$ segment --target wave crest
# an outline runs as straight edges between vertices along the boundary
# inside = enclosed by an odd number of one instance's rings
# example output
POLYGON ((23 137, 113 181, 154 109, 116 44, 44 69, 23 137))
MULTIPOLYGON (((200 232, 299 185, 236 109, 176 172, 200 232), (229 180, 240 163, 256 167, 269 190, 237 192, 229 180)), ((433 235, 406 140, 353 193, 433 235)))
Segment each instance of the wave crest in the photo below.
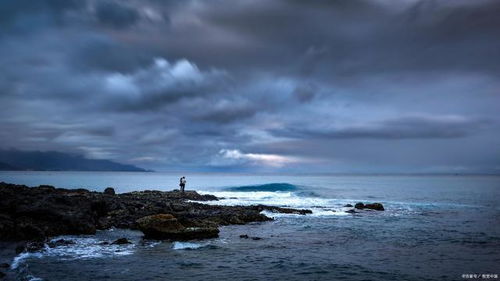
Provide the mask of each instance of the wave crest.
POLYGON ((297 186, 287 183, 268 183, 270 184, 255 185, 241 186, 226 188, 226 190, 231 191, 243 192, 256 191, 276 192, 281 191, 295 191, 299 189, 297 186))

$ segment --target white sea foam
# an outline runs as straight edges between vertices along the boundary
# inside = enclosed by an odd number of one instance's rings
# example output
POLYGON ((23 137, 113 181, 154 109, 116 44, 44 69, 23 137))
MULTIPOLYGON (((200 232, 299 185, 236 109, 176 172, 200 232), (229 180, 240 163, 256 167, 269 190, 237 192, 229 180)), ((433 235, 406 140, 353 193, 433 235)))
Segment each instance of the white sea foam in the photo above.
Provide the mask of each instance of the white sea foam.
MULTIPOLYGON (((312 212, 312 214, 307 214, 305 217, 324 217, 345 216, 349 214, 342 209, 320 208, 309 208, 312 212)), ((265 210, 261 212, 261 213, 269 217, 275 218, 288 217, 304 217, 304 216, 305 215, 298 214, 277 213, 265 210)))
POLYGON ((28 281, 43 281, 43 279, 38 277, 36 277, 32 275, 28 275, 28 277, 27 275, 28 281))
POLYGON ((209 245, 208 243, 201 243, 183 242, 174 242, 172 248, 175 250, 194 249, 200 248, 209 245))
MULTIPOLYGON (((321 217, 344 216, 349 214, 344 212, 348 209, 343 207, 345 204, 357 202, 363 200, 351 199, 342 199, 326 198, 306 196, 302 196, 294 192, 285 192, 279 191, 275 192, 259 191, 242 192, 236 191, 223 191, 221 192, 206 192, 214 195, 220 198, 225 198, 218 201, 213 201, 201 202, 201 203, 217 205, 227 205, 231 206, 238 205, 255 205, 260 204, 301 209, 308 209, 312 210, 312 214, 305 215, 308 217, 321 217)), ((284 217, 299 217, 304 215, 292 214, 288 214, 276 213, 268 211, 262 212, 267 216, 275 218, 284 217)))
POLYGON ((40 258, 43 256, 42 253, 38 252, 34 253, 26 252, 22 252, 24 253, 21 253, 13 259, 11 266, 12 269, 17 269, 26 259, 33 258, 40 258))
POLYGON ((206 192, 214 195, 220 198, 225 198, 218 201, 207 201, 201 203, 216 205, 249 205, 264 204, 278 206, 285 206, 299 208, 305 208, 313 206, 327 206, 331 204, 332 199, 328 199, 317 197, 308 197, 300 196, 293 192, 283 192, 279 191, 275 192, 260 191, 242 192, 224 191, 222 192, 206 192))
MULTIPOLYGON (((52 248, 46 247, 43 253, 47 256, 53 256, 58 257, 64 260, 95 258, 110 256, 118 256, 129 255, 133 253, 135 246, 134 244, 120 245, 104 245, 100 243, 104 242, 92 237, 85 237, 81 238, 72 238, 71 240, 75 242, 75 244, 52 248)), ((60 239, 57 238, 53 240, 60 239)))
POLYGON ((47 257, 56 257, 62 260, 66 260, 85 259, 106 257, 113 256, 121 256, 133 254, 135 246, 134 244, 118 245, 100 244, 104 242, 93 237, 76 237, 63 236, 52 239, 52 242, 62 238, 75 242, 76 243, 67 245, 51 248, 46 245, 41 251, 32 253, 28 252, 24 252, 15 257, 10 268, 16 269, 28 259, 47 257))

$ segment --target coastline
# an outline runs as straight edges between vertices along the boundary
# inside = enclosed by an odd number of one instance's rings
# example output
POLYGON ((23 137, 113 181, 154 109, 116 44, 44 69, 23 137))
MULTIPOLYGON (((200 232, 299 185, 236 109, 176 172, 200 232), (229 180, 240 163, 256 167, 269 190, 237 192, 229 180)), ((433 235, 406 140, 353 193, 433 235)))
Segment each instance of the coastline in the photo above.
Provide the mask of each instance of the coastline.
POLYGON ((182 193, 178 191, 162 191, 152 190, 138 191, 116 194, 113 188, 108 188, 103 192, 90 191, 86 189, 67 189, 46 185, 31 187, 0 182, 0 242, 3 243, 0 263, 8 263, 16 255, 23 251, 32 252, 41 250, 50 239, 62 235, 93 235, 99 230, 105 230, 115 228, 135 230, 139 229, 148 234, 137 222, 142 218, 163 214, 167 214, 175 219, 176 229, 166 231, 175 231, 174 235, 170 234, 163 238, 174 240, 183 240, 200 239, 217 236, 219 226, 226 225, 239 225, 255 222, 266 222, 274 219, 260 213, 265 210, 275 213, 309 214, 311 210, 284 208, 263 205, 243 206, 224 206, 203 204, 199 202, 220 200, 215 195, 203 195, 193 191, 182 193), (196 232, 185 230, 196 228, 196 232), (183 231, 177 231, 180 225, 183 231))

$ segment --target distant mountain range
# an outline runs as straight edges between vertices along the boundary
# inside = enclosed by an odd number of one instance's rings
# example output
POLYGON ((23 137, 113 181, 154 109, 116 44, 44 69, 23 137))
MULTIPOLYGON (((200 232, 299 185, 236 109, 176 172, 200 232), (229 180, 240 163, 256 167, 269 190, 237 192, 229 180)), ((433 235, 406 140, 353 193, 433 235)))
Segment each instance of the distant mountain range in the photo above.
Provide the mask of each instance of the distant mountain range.
POLYGON ((132 171, 143 172, 147 170, 132 165, 122 164, 108 160, 104 160, 88 159, 81 155, 50 151, 45 152, 37 151, 2 150, 1 150, 0 151, 0 170, 22 170, 45 171, 132 171))

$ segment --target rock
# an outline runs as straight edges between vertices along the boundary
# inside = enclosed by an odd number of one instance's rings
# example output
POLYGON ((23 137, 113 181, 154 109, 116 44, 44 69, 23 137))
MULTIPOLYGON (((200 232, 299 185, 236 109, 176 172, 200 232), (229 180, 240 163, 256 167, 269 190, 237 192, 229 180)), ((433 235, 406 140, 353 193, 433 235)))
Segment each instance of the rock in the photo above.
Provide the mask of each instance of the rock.
POLYGON ((36 242, 28 242, 25 247, 24 250, 24 251, 31 252, 37 252, 42 250, 45 246, 46 245, 42 242, 34 241, 36 242))
POLYGON ((109 195, 115 195, 115 191, 114 188, 110 187, 107 187, 104 191, 103 193, 109 195))
POLYGON ((102 241, 104 242, 100 242, 99 245, 109 245, 110 243, 106 241, 102 241))
POLYGON ((354 207, 357 209, 364 209, 365 207, 363 203, 361 202, 357 202, 359 203, 356 203, 354 207))
POLYGON ((186 240, 212 238, 218 237, 219 230, 217 228, 209 227, 191 227, 187 228, 182 225, 175 217, 170 214, 159 214, 155 215, 147 216, 137 220, 138 228, 145 234, 145 238, 160 239, 186 240))
POLYGON ((353 207, 353 205, 349 204, 347 204, 342 207, 353 207))
POLYGON ((53 248, 61 246, 65 246, 75 244, 75 242, 71 240, 59 239, 59 240, 48 242, 47 245, 51 248, 53 248))
POLYGON ((10 268, 10 265, 7 263, 1 263, 0 266, 0 268, 10 268))
POLYGON ((346 210, 345 213, 349 213, 354 214, 352 213, 356 213, 358 212, 354 210, 356 209, 349 209, 351 210, 346 210))
POLYGON ((294 214, 306 215, 307 214, 312 214, 312 211, 310 210, 304 209, 300 209, 284 208, 272 206, 260 205, 254 206, 261 211, 265 210, 277 213, 294 214))
POLYGON ((364 204, 361 202, 359 202, 355 204, 355 208, 358 209, 369 209, 374 210, 383 211, 384 209, 383 205, 380 203, 372 203, 364 204))
POLYGON ((249 237, 249 236, 245 234, 243 235, 238 236, 243 239, 248 239, 249 237))
POLYGON ((120 238, 111 243, 113 245, 117 245, 132 244, 127 238, 120 238))
POLYGON ((263 238, 259 237, 253 237, 250 239, 255 240, 260 240, 263 238))
POLYGON ((0 273, 0 278, 4 279, 3 278, 7 275, 5 273, 1 272, 0 273))
MULTIPOLYGON (((302 210, 261 205, 255 206, 222 206, 203 204, 190 201, 197 201, 218 200, 214 195, 203 195, 193 191, 187 191, 183 194, 179 192, 149 190, 116 194, 112 196, 102 192, 93 192, 83 189, 66 189, 47 186, 31 187, 0 182, 0 240, 27 241, 45 241, 50 237, 65 235, 95 234, 97 229, 121 228, 138 229, 137 219, 157 214, 171 214, 177 221, 177 229, 168 231, 187 237, 194 237, 217 236, 217 227, 222 225, 241 224, 269 221, 273 219, 261 213, 264 209, 274 212, 296 214, 309 214, 311 210, 302 210)), ((19 251, 24 251, 24 247, 20 247, 19 251)))
POLYGON ((380 203, 373 203, 369 204, 365 204, 364 208, 371 209, 379 211, 383 211, 385 210, 382 204, 380 203))

